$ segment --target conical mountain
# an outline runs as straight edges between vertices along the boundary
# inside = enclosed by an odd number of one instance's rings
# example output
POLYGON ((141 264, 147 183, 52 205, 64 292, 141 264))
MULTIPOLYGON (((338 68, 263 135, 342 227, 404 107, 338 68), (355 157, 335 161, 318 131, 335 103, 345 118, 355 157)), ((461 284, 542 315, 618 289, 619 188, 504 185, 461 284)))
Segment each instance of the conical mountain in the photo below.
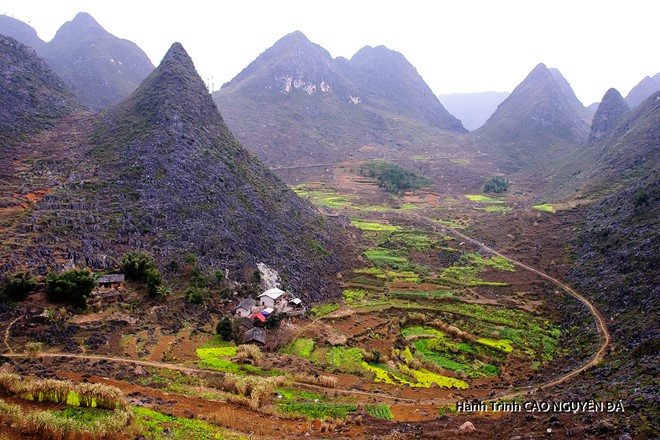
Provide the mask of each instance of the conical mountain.
POLYGON ((383 47, 362 49, 351 61, 344 58, 334 58, 322 47, 309 41, 302 32, 294 32, 282 38, 258 57, 231 81, 213 95, 230 128, 243 143, 269 165, 287 165, 332 162, 345 159, 350 155, 361 157, 396 153, 420 144, 420 140, 437 134, 460 133, 465 131, 459 121, 448 114, 410 63, 400 54, 383 47))
MULTIPOLYGON (((36 205, 34 217, 40 220, 36 233, 40 252, 31 253, 33 267, 52 265, 58 255, 67 255, 70 263, 100 268, 112 266, 124 252, 138 248, 150 249, 161 266, 172 260, 182 262, 186 253, 196 254, 200 266, 209 271, 228 269, 233 280, 250 278, 260 262, 276 270, 295 292, 311 300, 332 291, 335 275, 345 263, 333 252, 340 248, 342 220, 324 220, 312 205, 300 198, 238 143, 229 131, 186 51, 177 43, 172 46, 159 65, 132 95, 109 111, 98 115, 86 138, 78 146, 79 156, 74 169, 68 169, 61 185, 49 192, 48 203, 36 205), (68 230, 65 244, 56 237, 61 228, 68 230)), ((29 249, 32 244, 24 243, 22 248, 29 249)))
POLYGON ((64 24, 57 32, 55 36, 41 52, 46 60, 84 104, 93 109, 105 108, 115 104, 133 92, 140 83, 154 68, 146 54, 134 43, 116 37, 105 30, 91 15, 81 12, 71 21, 64 24))
POLYGON ((74 112, 82 107, 77 100, 66 87, 64 83, 32 49, 12 38, 0 34, 0 151, 28 134, 51 126, 59 119, 74 112))
POLYGON ((8 16, 6 15, 0 15, 0 34, 1 34, 11 37, 28 46, 33 47, 39 54, 46 44, 38 35, 35 29, 26 23, 8 16))
POLYGON ((640 81, 628 94, 625 99, 630 108, 634 108, 642 102, 644 101, 656 91, 660 90, 660 72, 652 77, 647 76, 640 81))
POLYGON ((629 109, 628 105, 618 91, 612 87, 606 92, 601 101, 595 114, 592 122, 591 131, 588 142, 593 143, 603 138, 613 130, 629 109))
POLYGON ((375 108, 383 105, 383 110, 391 110, 391 103, 394 103, 399 114, 427 122, 433 126, 459 133, 466 132, 461 122, 449 113, 443 106, 412 64, 400 53, 381 45, 376 47, 366 46, 360 50, 351 58, 350 63, 353 68, 358 74, 360 90, 368 91, 365 96, 365 102, 370 101, 375 108))
POLYGON ((508 161, 512 162, 518 167, 545 160, 545 156, 561 154, 560 150, 573 146, 586 140, 589 134, 588 113, 574 94, 569 84, 556 69, 551 70, 541 63, 534 68, 524 80, 514 90, 509 97, 500 104, 495 112, 482 127, 473 132, 489 151, 497 155, 504 154, 508 161))
POLYGON ((621 96, 612 88, 606 94, 594 120, 594 127, 601 135, 592 142, 566 156, 558 167, 552 179, 555 194, 562 194, 574 197, 578 194, 588 198, 595 194, 599 197, 604 193, 618 190, 622 186, 631 187, 648 178, 656 180, 660 169, 660 91, 656 92, 632 110, 624 111, 625 107, 621 106, 621 96), (611 111, 609 118, 604 117, 611 111))

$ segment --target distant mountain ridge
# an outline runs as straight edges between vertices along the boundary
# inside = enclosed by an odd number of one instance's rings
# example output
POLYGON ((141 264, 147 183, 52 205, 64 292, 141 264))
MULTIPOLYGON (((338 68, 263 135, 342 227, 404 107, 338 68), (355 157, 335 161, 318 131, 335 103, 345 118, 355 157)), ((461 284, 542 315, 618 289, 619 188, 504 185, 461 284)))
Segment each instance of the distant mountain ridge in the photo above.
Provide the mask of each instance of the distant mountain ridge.
POLYGON ((504 101, 509 96, 510 92, 499 92, 490 91, 486 92, 465 93, 443 94, 438 96, 439 100, 448 111, 460 120, 466 129, 472 131, 482 126, 495 111, 500 103, 504 101))
POLYGON ((82 103, 95 110, 106 108, 115 104, 135 90, 139 84, 154 68, 146 54, 135 44, 127 40, 120 39, 107 32, 91 15, 81 12, 76 15, 74 19, 62 25, 50 43, 43 42, 29 25, 6 16, 0 16, 0 34, 6 34, 34 48, 37 52, 64 81, 67 85, 78 97, 82 103))
POLYGON ((630 108, 634 108, 635 107, 645 100, 655 92, 660 90, 660 72, 652 77, 647 76, 640 81, 628 94, 625 99, 630 108))
POLYGON ((549 69, 541 62, 528 75, 501 104, 485 124, 473 133, 476 139, 484 145, 483 150, 503 157, 510 167, 518 168, 535 163, 540 164, 549 157, 560 156, 588 138, 591 116, 573 92, 570 86, 557 69, 549 69))
POLYGON ((322 47, 309 41, 301 32, 297 31, 283 37, 260 55, 233 79, 212 95, 232 130, 245 145, 270 165, 284 165, 326 162, 346 159, 350 155, 366 157, 404 149, 439 133, 459 134, 466 132, 460 122, 448 113, 410 63, 399 53, 380 46, 363 48, 350 59, 334 58, 322 47))

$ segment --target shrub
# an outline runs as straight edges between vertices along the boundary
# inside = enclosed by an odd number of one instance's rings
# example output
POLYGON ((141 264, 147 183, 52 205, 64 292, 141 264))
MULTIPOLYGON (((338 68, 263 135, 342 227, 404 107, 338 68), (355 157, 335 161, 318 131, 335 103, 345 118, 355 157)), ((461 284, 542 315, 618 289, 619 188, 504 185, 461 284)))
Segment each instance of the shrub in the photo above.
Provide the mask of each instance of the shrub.
POLYGON ((165 270, 171 273, 177 273, 180 271, 180 267, 177 261, 175 260, 170 260, 165 266, 165 270))
POLYGON ((37 287, 37 283, 35 279, 29 271, 24 272, 19 272, 12 274, 5 274, 5 283, 1 293, 14 301, 20 301, 25 299, 29 293, 37 287))
POLYGON ((91 407, 95 405, 98 408, 112 410, 116 409, 117 407, 124 408, 127 406, 122 393, 119 388, 98 383, 81 383, 77 385, 75 390, 78 395, 80 406, 87 407, 91 407))
POLYGON ((71 382, 52 379, 42 379, 29 382, 24 391, 27 394, 31 395, 33 399, 40 402, 43 401, 55 403, 66 403, 70 392, 73 390, 73 386, 71 382))
POLYGON ((236 360, 240 363, 244 363, 246 359, 251 359, 255 365, 262 359, 263 355, 261 351, 257 346, 249 344, 245 344, 237 346, 237 351, 236 360))
POLYGON ((33 357, 37 357, 42 351, 44 345, 40 342, 29 342, 25 344, 25 349, 28 354, 33 357))
POLYGON ((52 272, 48 274, 46 285, 46 294, 49 299, 54 302, 68 302, 77 308, 85 308, 87 298, 92 291, 96 283, 95 279, 90 271, 86 270, 74 270, 76 269, 57 274, 52 272))
POLYGON ((216 334, 220 336, 223 340, 228 341, 232 338, 233 332, 233 328, 231 319, 225 316, 218 324, 216 328, 216 334))
POLYGON ((268 329, 273 329, 278 328, 280 324, 284 317, 284 314, 272 313, 267 316, 265 323, 265 327, 268 329))
POLYGON ((20 406, 15 404, 9 404, 7 403, 2 400, 0 400, 0 415, 7 415, 11 417, 17 417, 21 415, 22 411, 20 406))
POLYGON ((148 291, 151 296, 156 297, 160 297, 159 289, 162 285, 162 277, 159 271, 156 268, 152 268, 147 271, 146 278, 146 282, 148 291))
POLYGON ((185 290, 185 297, 189 303, 198 305, 203 303, 205 299, 208 294, 208 290, 192 286, 185 290))
POLYGON ((150 271, 158 271, 153 258, 153 257, 150 253, 143 251, 131 251, 123 254, 121 261, 121 268, 127 279, 143 282, 147 281, 150 271))
POLYGON ((160 285, 155 288, 155 293, 153 296, 156 298, 163 298, 168 296, 172 294, 172 289, 169 287, 162 285, 160 285))
POLYGON ((635 207, 647 206, 649 205, 650 197, 648 193, 648 192, 641 188, 637 190, 633 196, 633 202, 635 207))
POLYGON ((509 181, 500 176, 495 176, 485 182, 483 189, 485 193, 501 193, 507 191, 509 187, 509 181))
POLYGON ((14 396, 22 392, 23 386, 23 382, 21 376, 13 373, 5 372, 0 372, 0 395, 14 396))
POLYGON ((325 387, 332 388, 336 388, 336 387, 338 383, 338 379, 334 377, 322 375, 318 377, 318 384, 325 387))

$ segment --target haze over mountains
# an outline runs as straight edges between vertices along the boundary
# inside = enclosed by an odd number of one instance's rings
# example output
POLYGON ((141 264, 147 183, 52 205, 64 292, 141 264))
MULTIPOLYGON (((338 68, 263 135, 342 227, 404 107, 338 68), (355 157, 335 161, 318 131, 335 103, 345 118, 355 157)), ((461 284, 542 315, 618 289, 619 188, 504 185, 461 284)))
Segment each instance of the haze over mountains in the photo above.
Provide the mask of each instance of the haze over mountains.
POLYGON ((148 57, 135 43, 115 37, 106 31, 91 15, 81 12, 75 16, 73 20, 62 25, 52 40, 47 43, 41 40, 34 29, 22 22, 6 16, 0 16, 0 33, 10 36, 33 48, 64 81, 69 88, 76 94, 82 103, 92 109, 102 109, 117 103, 136 89, 139 84, 154 68, 148 57))
POLYGON ((437 96, 441 102, 450 113, 460 119, 466 129, 472 131, 482 126, 495 111, 500 103, 509 96, 510 92, 497 92, 492 91, 488 92, 465 93, 445 94, 437 96))
POLYGON ((300 32, 294 32, 282 38, 258 57, 231 81, 213 94, 231 129, 244 144, 264 160, 273 165, 335 161, 349 153, 364 157, 413 146, 423 138, 445 133, 459 134, 466 132, 459 120, 449 114, 417 72, 402 54, 383 47, 364 47, 349 60, 342 58, 333 59, 325 49, 311 42, 300 32))

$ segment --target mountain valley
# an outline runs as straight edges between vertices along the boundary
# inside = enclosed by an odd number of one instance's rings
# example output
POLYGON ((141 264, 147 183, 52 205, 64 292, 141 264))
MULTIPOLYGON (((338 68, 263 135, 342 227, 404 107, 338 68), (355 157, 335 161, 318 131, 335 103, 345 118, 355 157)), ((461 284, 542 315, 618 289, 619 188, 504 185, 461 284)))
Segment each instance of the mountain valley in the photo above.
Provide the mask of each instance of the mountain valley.
POLYGON ((138 45, 112 36, 88 13, 80 13, 47 43, 26 23, 0 15, 0 379, 0 439, 131 439, 364 438, 395 439, 476 438, 638 439, 658 437, 658 327, 660 92, 649 76, 626 96, 610 87, 593 111, 585 108, 559 70, 538 63, 510 94, 436 95, 404 54, 383 46, 365 46, 348 59, 335 56, 297 30, 282 37, 222 87, 210 93, 183 44, 173 42, 156 68, 138 45), (625 411, 529 410, 527 404, 593 402, 619 404, 625 411), (521 411, 461 410, 461 405, 525 404, 521 411))

